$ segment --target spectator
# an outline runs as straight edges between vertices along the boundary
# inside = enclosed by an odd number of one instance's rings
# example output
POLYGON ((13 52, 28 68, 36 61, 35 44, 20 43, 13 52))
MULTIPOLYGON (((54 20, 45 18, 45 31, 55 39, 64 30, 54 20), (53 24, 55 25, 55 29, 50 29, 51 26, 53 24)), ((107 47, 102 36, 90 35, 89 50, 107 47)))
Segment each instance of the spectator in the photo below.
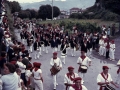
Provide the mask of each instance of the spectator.
POLYGON ((14 74, 15 70, 15 66, 14 65, 10 63, 6 63, 4 67, 4 73, 6 74, 1 77, 3 84, 3 90, 17 90, 18 86, 18 77, 14 74))
POLYGON ((4 74, 3 70, 6 62, 7 62, 6 56, 7 58, 7 53, 4 51, 1 52, 0 65, 0 71, 2 75, 4 74))

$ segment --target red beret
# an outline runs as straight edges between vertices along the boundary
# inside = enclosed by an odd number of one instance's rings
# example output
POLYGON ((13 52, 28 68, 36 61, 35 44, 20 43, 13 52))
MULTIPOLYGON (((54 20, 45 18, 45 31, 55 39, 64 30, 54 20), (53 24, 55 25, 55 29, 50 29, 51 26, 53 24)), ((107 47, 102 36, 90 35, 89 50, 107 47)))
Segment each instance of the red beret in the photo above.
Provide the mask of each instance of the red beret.
POLYGON ((32 67, 32 65, 30 63, 27 67, 27 69, 31 69, 32 67))
POLYGON ((78 78, 74 78, 74 82, 79 81, 77 80, 82 80, 82 78, 80 77, 76 77, 78 78))
POLYGON ((11 61, 10 63, 14 65, 16 64, 16 61, 11 61))
POLYGON ((35 65, 35 67, 40 67, 41 65, 42 64, 37 62, 33 65, 35 65))
POLYGON ((114 43, 114 40, 112 40, 111 43, 114 43))
POLYGON ((57 52, 54 52, 53 55, 57 55, 57 52))
POLYGON ((34 68, 37 62, 33 62, 33 63, 34 68))
POLYGON ((109 67, 107 66, 103 66, 103 69, 109 69, 109 67))
POLYGON ((70 67, 69 65, 68 70, 73 69, 74 69, 71 65, 70 67))

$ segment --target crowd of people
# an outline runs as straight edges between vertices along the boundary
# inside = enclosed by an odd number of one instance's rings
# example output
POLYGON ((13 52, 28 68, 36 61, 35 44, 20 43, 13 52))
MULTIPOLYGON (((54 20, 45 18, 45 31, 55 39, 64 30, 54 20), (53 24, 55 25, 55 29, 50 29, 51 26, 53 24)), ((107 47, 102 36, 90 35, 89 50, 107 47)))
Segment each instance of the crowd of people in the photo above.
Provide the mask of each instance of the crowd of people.
MULTIPOLYGON (((115 45, 114 40, 110 39, 110 37, 109 26, 107 31, 104 25, 102 28, 103 30, 102 34, 101 34, 97 32, 93 33, 89 32, 83 32, 85 33, 78 31, 78 30, 76 26, 73 27, 73 31, 71 35, 66 31, 65 33, 64 28, 64 26, 60 27, 59 25, 55 26, 52 26, 52 24, 45 24, 37 25, 35 21, 30 20, 26 21, 19 18, 15 20, 14 24, 14 28, 17 28, 19 31, 21 40, 13 39, 9 29, 8 20, 5 9, 4 8, 4 3, 3 1, 1 2, 2 6, 1 18, 0 27, 0 43, 1 47, 0 68, 0 90, 30 90, 31 88, 34 90, 44 90, 43 87, 43 79, 41 65, 43 64, 39 62, 33 62, 32 64, 32 59, 39 59, 43 52, 51 54, 52 53, 49 53, 48 47, 51 47, 53 54, 53 56, 50 61, 51 68, 50 70, 53 77, 53 89, 56 90, 58 84, 57 79, 57 75, 62 68, 66 63, 66 57, 68 53, 68 47, 71 51, 71 56, 74 57, 76 56, 76 51, 80 51, 81 53, 76 63, 79 65, 78 72, 80 73, 74 73, 74 68, 76 67, 70 66, 68 68, 68 73, 66 73, 63 79, 64 79, 64 85, 66 86, 66 90, 88 90, 83 84, 85 83, 84 78, 88 68, 91 66, 92 60, 91 61, 92 54, 92 50, 95 50, 100 56, 104 56, 108 59, 114 61, 115 59, 114 52, 115 54, 115 45), (57 57, 57 52, 61 52, 61 58, 57 57), (34 53, 34 57, 31 57, 31 53, 34 53)), ((110 83, 114 85, 115 87, 120 88, 118 87, 119 81, 119 77, 117 80, 117 84, 114 83, 112 79, 110 74, 108 73, 109 67, 107 66, 103 66, 102 69, 103 69, 102 73, 99 74, 97 78, 98 90, 105 90, 105 88, 110 87, 111 89, 110 83)), ((117 72, 119 76, 120 72, 120 67, 117 72)))

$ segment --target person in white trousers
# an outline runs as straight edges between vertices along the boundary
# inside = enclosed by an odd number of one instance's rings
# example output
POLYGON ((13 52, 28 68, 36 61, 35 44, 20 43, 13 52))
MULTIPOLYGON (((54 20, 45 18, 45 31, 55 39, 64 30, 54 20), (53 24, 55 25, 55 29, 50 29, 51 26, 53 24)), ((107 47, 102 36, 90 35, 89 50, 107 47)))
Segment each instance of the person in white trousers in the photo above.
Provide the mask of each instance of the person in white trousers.
POLYGON ((115 61, 115 54, 114 56, 115 52, 115 44, 113 39, 110 43, 110 53, 109 54, 110 60, 115 61))
MULTIPOLYGON (((55 66, 60 69, 59 70, 63 69, 62 68, 62 63, 60 59, 60 58, 57 57, 57 52, 54 52, 53 54, 53 58, 51 58, 50 63, 50 64, 52 67, 55 66)), ((53 80, 54 90, 56 90, 56 86, 58 85, 57 80, 57 74, 55 75, 53 75, 53 80)))
POLYGON ((33 65, 35 66, 33 70, 32 69, 32 74, 34 78, 35 90, 43 90, 43 84, 42 71, 40 67, 41 65, 41 63, 37 63, 37 62, 33 65))

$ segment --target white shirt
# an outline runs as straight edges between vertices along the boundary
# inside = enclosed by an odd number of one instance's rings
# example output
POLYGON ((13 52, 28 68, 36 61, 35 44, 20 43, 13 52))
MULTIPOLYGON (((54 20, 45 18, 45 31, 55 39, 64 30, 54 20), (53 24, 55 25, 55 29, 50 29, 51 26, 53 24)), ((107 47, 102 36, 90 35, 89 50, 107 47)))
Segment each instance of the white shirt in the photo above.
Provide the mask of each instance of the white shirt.
POLYGON ((115 52, 115 44, 110 43, 110 50, 114 50, 115 52))
POLYGON ((26 65, 25 65, 21 62, 17 61, 17 63, 19 67, 19 68, 21 71, 21 73, 25 73, 25 71, 26 65))
POLYGON ((1 77, 3 84, 3 90, 17 90, 18 86, 18 77, 13 73, 9 73, 11 74, 4 75, 1 77))
MULTIPOLYGON (((64 83, 70 84, 74 84, 72 80, 66 75, 68 74, 65 74, 64 81, 64 83)), ((70 77, 74 78, 79 77, 77 73, 75 73, 70 77)))
MULTIPOLYGON (((88 90, 83 84, 82 86, 82 90, 88 90)), ((69 90, 76 90, 72 87, 70 87, 69 90)))
POLYGON ((35 69, 35 67, 32 72, 34 74, 34 78, 37 79, 41 79, 40 75, 42 72, 41 68, 40 70, 39 68, 36 72, 35 69))
POLYGON ((53 58, 51 58, 50 65, 53 66, 56 62, 56 65, 62 68, 62 63, 60 59, 60 58, 57 57, 57 59, 53 60, 53 58))
POLYGON ((101 38, 99 41, 99 45, 102 46, 103 46, 104 42, 101 38))
POLYGON ((32 72, 30 70, 26 70, 25 73, 26 79, 28 82, 28 78, 31 76, 32 72))
POLYGON ((81 63, 81 65, 85 65, 88 66, 90 61, 92 60, 90 59, 86 56, 86 57, 83 61, 81 57, 78 57, 77 63, 81 63))
MULTIPOLYGON (((106 81, 105 80, 100 73, 97 77, 97 83, 100 82, 104 83, 105 82, 111 82, 112 80, 111 76, 108 72, 108 77, 106 81)), ((98 90, 100 89, 100 86, 98 86, 98 90)))

